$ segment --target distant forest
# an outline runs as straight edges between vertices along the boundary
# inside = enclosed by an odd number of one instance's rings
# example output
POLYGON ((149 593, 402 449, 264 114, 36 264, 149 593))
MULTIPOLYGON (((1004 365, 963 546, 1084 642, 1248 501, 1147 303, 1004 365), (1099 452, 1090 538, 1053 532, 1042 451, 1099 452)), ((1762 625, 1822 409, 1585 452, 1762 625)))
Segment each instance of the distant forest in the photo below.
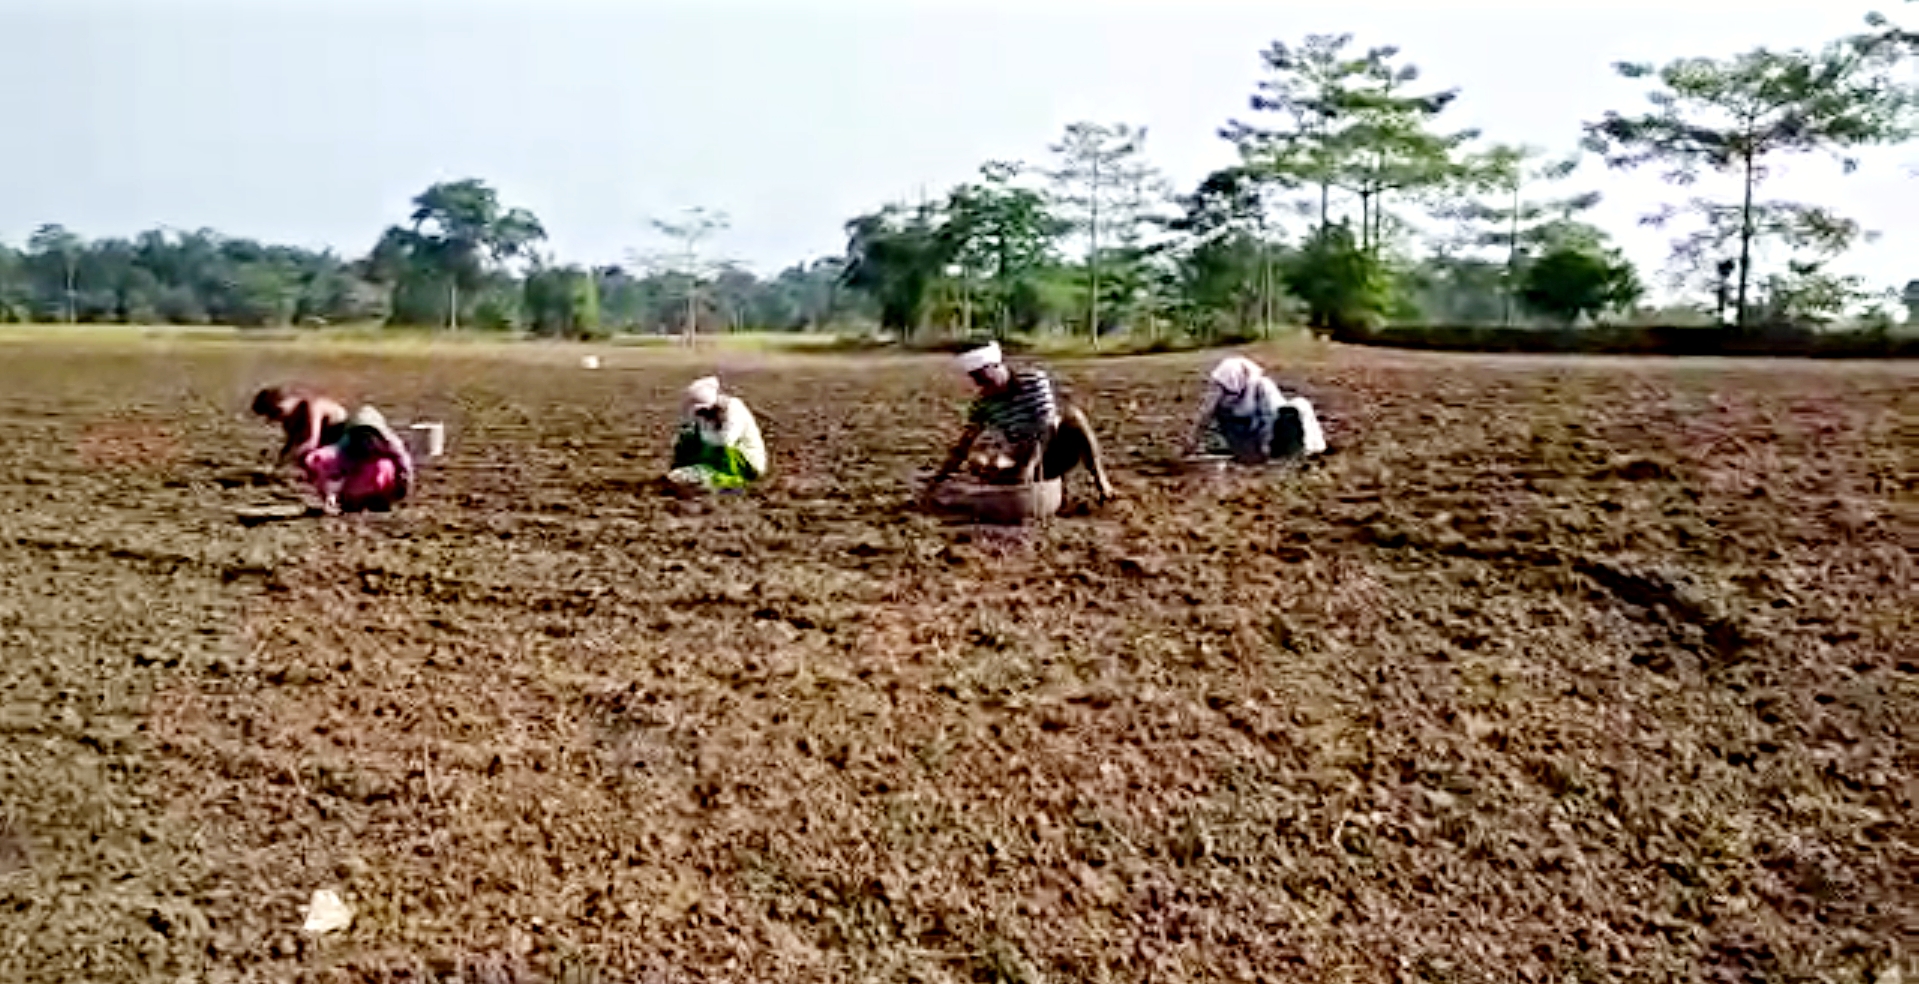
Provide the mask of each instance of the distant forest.
POLYGON ((544 224, 476 178, 434 185, 360 258, 261 243, 206 230, 91 239, 49 223, 17 248, 0 243, 0 321, 267 326, 377 323, 587 337, 613 332, 881 330, 903 337, 930 330, 969 335, 1056 332, 1232 339, 1301 324, 1332 332, 1396 324, 1554 326, 1643 323, 1754 328, 1919 325, 1919 279, 1902 287, 1835 273, 1832 264, 1870 233, 1856 220, 1813 202, 1781 201, 1766 194, 1768 169, 1791 156, 1828 156, 1849 172, 1860 149, 1909 142, 1919 131, 1919 35, 1877 14, 1858 33, 1812 47, 1614 67, 1644 86, 1645 104, 1578 124, 1562 149, 1506 145, 1446 123, 1462 93, 1432 86, 1396 47, 1359 47, 1351 35, 1313 35, 1259 52, 1266 71, 1242 117, 1221 123, 1238 161, 1189 188, 1173 188, 1152 163, 1146 129, 1123 124, 1075 123, 1034 163, 995 160, 936 200, 887 206, 847 221, 844 255, 800 262, 768 278, 705 253, 727 218, 698 209, 655 224, 661 248, 621 266, 563 265, 547 250, 544 224), (1675 201, 1645 221, 1671 231, 1671 255, 1662 270, 1637 270, 1587 218, 1600 196, 1581 183, 1599 169, 1655 169, 1675 186, 1675 201), (1684 300, 1656 311, 1643 306, 1649 277, 1660 277, 1684 300))

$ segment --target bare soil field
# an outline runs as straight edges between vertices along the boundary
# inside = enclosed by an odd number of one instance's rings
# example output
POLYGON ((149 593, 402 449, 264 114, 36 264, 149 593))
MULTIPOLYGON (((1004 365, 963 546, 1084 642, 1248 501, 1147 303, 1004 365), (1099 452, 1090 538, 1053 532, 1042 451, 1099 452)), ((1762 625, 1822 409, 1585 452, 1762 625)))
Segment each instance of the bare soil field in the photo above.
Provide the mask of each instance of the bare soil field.
POLYGON ((1276 366, 1283 384, 1316 399, 1337 453, 1300 470, 1194 478, 1163 469, 1197 399, 1202 356, 1055 365, 1106 441, 1125 500, 1026 530, 972 528, 912 511, 908 483, 958 430, 964 387, 938 360, 726 356, 719 367, 761 416, 778 473, 752 495, 685 502, 657 495, 680 385, 711 363, 609 348, 593 373, 569 349, 335 352, 295 346, 10 342, 0 352, 0 981, 315 981, 1895 981, 1919 973, 1919 600, 1914 593, 1919 366, 1458 357, 1336 348, 1276 366), (241 526, 235 510, 298 496, 266 463, 274 435, 243 412, 253 387, 297 378, 449 427, 450 449, 396 514, 241 526), (337 888, 357 914, 343 933, 303 935, 301 905, 318 888, 337 888))

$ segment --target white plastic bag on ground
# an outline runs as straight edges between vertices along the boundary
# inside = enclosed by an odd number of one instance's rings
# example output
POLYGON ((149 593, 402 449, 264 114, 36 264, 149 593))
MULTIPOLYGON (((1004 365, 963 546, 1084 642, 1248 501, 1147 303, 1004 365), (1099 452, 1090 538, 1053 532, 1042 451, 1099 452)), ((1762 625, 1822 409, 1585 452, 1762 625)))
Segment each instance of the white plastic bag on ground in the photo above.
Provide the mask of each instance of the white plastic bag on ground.
POLYGON ((1293 397, 1286 402, 1299 412, 1303 436, 1302 444, 1304 452, 1309 455, 1323 453, 1327 447, 1326 441, 1312 404, 1305 397, 1293 397))
POLYGON ((321 889, 314 892, 310 904, 302 907, 306 914, 303 930, 317 935, 343 930, 349 926, 353 919, 353 912, 333 890, 321 889))

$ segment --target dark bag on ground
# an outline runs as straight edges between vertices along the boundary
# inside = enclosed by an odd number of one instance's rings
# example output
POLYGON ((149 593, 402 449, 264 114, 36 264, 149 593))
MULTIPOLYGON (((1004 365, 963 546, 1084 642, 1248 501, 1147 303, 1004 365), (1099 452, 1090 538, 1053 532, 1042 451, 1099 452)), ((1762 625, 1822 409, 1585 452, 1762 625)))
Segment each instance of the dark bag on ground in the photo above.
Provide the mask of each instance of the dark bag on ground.
POLYGON ((1305 449, 1304 441, 1305 435, 1301 415, 1295 407, 1288 405, 1279 408, 1274 425, 1270 456, 1276 459, 1290 458, 1302 455, 1305 449))

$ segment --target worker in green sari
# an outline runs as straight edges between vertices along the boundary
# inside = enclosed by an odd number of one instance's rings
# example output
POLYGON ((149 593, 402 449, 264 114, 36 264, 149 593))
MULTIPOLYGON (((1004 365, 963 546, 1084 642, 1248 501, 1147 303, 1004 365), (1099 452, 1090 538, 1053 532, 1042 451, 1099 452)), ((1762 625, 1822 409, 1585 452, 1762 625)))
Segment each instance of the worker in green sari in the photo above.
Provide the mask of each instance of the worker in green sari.
POLYGON ((670 483, 684 489, 741 490, 765 474, 768 455, 755 418, 741 399, 721 392, 719 380, 708 375, 688 385, 683 399, 681 427, 674 447, 672 465, 667 477, 670 483))

